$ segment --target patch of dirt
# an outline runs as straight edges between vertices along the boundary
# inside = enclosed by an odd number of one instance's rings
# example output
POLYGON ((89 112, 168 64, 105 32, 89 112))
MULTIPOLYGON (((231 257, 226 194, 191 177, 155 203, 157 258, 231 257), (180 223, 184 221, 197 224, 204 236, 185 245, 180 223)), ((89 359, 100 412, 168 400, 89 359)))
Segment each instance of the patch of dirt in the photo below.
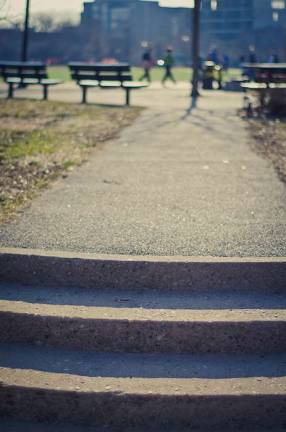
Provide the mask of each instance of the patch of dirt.
POLYGON ((141 108, 116 108, 76 105, 58 102, 46 102, 30 100, 0 100, 0 223, 6 222, 22 208, 28 204, 39 191, 60 175, 64 177, 77 166, 87 160, 95 148, 99 148, 105 142, 116 137, 123 128, 131 124, 141 112, 141 108))
POLYGON ((286 120, 254 119, 256 120, 248 120, 249 128, 251 135, 253 139, 250 142, 251 147, 259 154, 271 161, 276 170, 281 181, 286 182, 286 120))

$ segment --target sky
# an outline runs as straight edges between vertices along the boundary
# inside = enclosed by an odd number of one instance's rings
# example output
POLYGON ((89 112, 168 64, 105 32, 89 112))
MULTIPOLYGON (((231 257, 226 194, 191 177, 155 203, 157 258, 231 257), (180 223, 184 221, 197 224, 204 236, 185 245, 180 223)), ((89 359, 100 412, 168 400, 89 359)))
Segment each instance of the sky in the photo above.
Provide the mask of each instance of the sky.
MULTIPOLYGON (((31 4, 31 11, 35 13, 42 12, 58 12, 61 14, 67 12, 74 15, 79 13, 82 9, 83 0, 30 0, 31 4)), ((24 8, 25 4, 25 0, 0 0, 0 6, 3 2, 6 4, 5 8, 10 16, 17 15, 22 15, 24 8)), ((160 0, 161 6, 189 6, 192 4, 192 0, 160 0)))

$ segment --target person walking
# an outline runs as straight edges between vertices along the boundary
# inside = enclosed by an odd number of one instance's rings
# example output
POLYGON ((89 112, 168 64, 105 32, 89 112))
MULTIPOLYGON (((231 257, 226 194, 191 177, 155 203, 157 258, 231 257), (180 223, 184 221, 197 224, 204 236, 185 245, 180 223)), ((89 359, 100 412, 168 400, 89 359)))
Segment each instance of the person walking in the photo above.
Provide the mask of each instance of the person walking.
POLYGON ((166 53, 166 54, 163 60, 164 62, 165 74, 162 80, 162 84, 164 85, 167 79, 169 79, 174 83, 176 84, 176 81, 172 72, 172 69, 174 65, 175 61, 173 55, 173 51, 171 48, 167 48, 166 53))
POLYGON ((150 48, 144 52, 142 56, 142 63, 144 71, 144 72, 139 81, 147 80, 150 84, 151 82, 151 77, 150 72, 153 66, 154 62, 152 56, 152 48, 150 48))

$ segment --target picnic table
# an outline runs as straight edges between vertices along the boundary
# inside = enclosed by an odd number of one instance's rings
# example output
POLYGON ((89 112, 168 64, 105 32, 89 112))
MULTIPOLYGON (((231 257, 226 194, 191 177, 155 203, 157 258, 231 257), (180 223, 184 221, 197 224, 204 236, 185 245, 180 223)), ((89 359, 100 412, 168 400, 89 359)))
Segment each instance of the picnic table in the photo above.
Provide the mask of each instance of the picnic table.
POLYGON ((244 74, 248 77, 249 81, 241 84, 241 86, 245 92, 250 92, 258 95, 258 99, 261 110, 268 106, 275 107, 275 109, 286 108, 285 98, 286 94, 286 63, 245 63, 243 66, 244 74))
POLYGON ((39 62, 18 62, 0 61, 0 75, 8 86, 8 98, 14 98, 14 91, 16 87, 22 86, 23 88, 32 85, 41 85, 43 88, 43 99, 46 100, 48 99, 48 90, 50 86, 54 86, 60 84, 62 81, 54 79, 49 79, 47 70, 47 66, 43 63, 39 62))
POLYGON ((134 81, 132 77, 131 68, 129 64, 125 63, 106 64, 100 63, 85 63, 71 62, 69 66, 72 78, 82 90, 82 103, 87 103, 87 93, 88 89, 93 88, 107 89, 111 90, 120 89, 124 90, 126 95, 125 102, 128 107, 130 103, 130 94, 131 90, 136 90, 146 88, 149 84, 138 81, 134 81))
POLYGON ((286 83, 286 63, 244 63, 243 66, 244 73, 251 79, 249 80, 259 83, 265 83, 266 85, 276 83, 286 83))

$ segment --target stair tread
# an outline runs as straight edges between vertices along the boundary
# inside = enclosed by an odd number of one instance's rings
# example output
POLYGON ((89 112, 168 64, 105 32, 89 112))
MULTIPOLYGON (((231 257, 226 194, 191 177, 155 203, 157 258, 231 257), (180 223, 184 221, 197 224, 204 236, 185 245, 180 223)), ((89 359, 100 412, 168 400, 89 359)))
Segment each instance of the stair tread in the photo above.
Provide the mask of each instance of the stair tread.
POLYGON ((152 395, 169 396, 212 397, 216 396, 220 397, 227 396, 249 396, 286 395, 286 377, 256 377, 225 379, 210 379, 194 378, 190 379, 172 378, 125 378, 103 377, 90 377, 59 373, 46 372, 27 369, 0 368, 0 383, 2 388, 9 387, 25 389, 65 392, 74 392, 88 394, 100 394, 105 393, 120 397, 127 395, 143 395, 152 397, 152 395))
POLYGON ((62 305, 111 307, 122 308, 126 307, 131 308, 162 309, 194 309, 198 310, 203 309, 277 309, 286 308, 286 293, 264 293, 255 290, 251 291, 228 291, 224 288, 223 290, 212 290, 193 292, 162 292, 154 290, 143 291, 137 290, 124 290, 126 291, 88 289, 78 288, 51 288, 14 285, 1 283, 0 286, 0 299, 7 300, 16 300, 33 303, 62 305))
POLYGON ((31 303, 19 301, 0 300, 0 312, 7 312, 17 314, 27 314, 37 316, 71 318, 76 318, 86 320, 114 320, 141 321, 148 321, 163 322, 167 321, 176 322, 238 322, 249 322, 258 321, 265 322, 286 321, 286 309, 232 309, 214 310, 210 309, 206 310, 172 309, 124 308, 68 305, 57 305, 38 303, 31 303))
POLYGON ((127 258, 107 261, 102 257, 58 257, 41 255, 20 257, 12 254, 2 257, 4 278, 0 284, 0 367, 0 418, 0 429, 6 432, 32 432, 40 430, 48 432, 112 432, 112 427, 131 432, 191 430, 224 432, 232 430, 248 432, 281 432, 286 423, 286 291, 283 285, 286 260, 240 262, 235 259, 223 263, 215 259, 173 263, 169 260, 130 263, 127 258), (12 285, 4 280, 20 284, 12 285))
POLYGON ((1 432, 113 432, 109 429, 105 428, 95 428, 91 426, 84 426, 62 425, 48 424, 28 422, 23 422, 5 421, 0 419, 0 428, 1 432))
MULTIPOLYGON (((79 426, 75 426, 66 424, 48 424, 28 422, 23 422, 5 421, 0 419, 0 428, 1 432, 70 432, 118 432, 118 429, 116 430, 106 427, 79 426)), ((191 429, 192 432, 269 432, 269 429, 241 429, 237 430, 229 429, 218 429, 214 430, 213 428, 210 430, 202 429, 204 430, 191 429)), ((148 429, 128 428, 129 429, 124 428, 124 432, 150 432, 150 429, 149 427, 148 429)), ((185 429, 168 429, 168 432, 190 432, 190 428, 185 429)), ((281 429, 273 428, 272 427, 271 432, 285 432, 285 428, 281 429)), ((166 428, 162 429, 155 429, 151 431, 152 432, 166 432, 166 428)))
POLYGON ((187 379, 197 378, 206 379, 233 379, 262 377, 267 378, 276 377, 286 377, 286 353, 261 355, 257 354, 155 354, 111 353, 98 353, 91 351, 68 350, 64 349, 22 344, 9 344, 0 344, 0 367, 11 369, 23 369, 44 372, 59 373, 90 377, 136 378, 187 379))

